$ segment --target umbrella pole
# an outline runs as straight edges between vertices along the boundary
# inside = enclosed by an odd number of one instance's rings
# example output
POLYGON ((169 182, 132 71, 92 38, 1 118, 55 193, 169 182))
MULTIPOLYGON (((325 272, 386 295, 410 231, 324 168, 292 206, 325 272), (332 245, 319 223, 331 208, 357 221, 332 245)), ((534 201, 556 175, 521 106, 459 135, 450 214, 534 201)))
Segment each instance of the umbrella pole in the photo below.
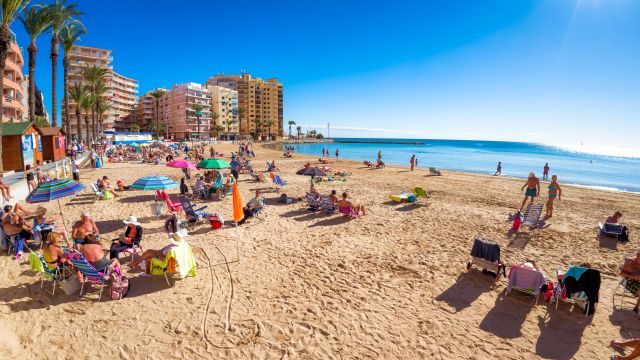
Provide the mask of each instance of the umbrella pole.
MULTIPOLYGON (((66 221, 64 217, 64 213, 63 213, 61 205, 59 200, 58 198, 57 202, 59 206, 60 212, 62 216, 61 216, 63 224, 63 227, 65 231, 66 236, 68 236, 68 234, 66 226, 66 221)), ((65 241, 68 241, 68 238, 66 238, 65 241)))

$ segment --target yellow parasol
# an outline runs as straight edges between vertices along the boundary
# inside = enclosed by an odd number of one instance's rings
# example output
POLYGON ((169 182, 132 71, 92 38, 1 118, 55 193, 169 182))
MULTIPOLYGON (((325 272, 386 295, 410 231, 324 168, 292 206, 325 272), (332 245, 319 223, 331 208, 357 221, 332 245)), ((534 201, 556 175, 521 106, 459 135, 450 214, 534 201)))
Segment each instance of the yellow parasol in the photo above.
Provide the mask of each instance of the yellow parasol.
POLYGON ((243 205, 239 189, 236 181, 233 184, 232 199, 233 197, 233 217, 235 222, 237 222, 243 219, 244 218, 243 205))

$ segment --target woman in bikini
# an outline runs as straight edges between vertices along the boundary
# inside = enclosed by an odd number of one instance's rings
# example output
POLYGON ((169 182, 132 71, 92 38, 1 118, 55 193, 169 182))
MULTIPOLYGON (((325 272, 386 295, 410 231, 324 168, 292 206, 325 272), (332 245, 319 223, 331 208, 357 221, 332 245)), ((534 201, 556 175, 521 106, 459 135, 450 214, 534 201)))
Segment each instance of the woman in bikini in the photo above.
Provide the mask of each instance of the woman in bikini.
POLYGON ((63 234, 53 232, 48 234, 47 239, 47 243, 43 249, 43 256, 45 261, 47 265, 50 270, 62 269, 65 264, 66 260, 65 254, 59 244, 63 239, 63 234))
POLYGON ((561 188, 557 182, 557 175, 553 175, 550 183, 548 186, 548 199, 546 205, 546 213, 545 218, 551 218, 553 214, 554 204, 553 204, 556 197, 560 200, 562 192, 561 188))

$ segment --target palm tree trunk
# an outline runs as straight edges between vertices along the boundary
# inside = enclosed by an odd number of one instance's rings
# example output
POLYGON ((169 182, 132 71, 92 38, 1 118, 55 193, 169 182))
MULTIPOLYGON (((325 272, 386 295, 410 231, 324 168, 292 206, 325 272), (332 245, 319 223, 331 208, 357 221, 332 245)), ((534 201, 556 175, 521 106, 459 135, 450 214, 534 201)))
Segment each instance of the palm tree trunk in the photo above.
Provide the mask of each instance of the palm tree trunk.
MULTIPOLYGON (((4 74, 6 64, 6 60, 8 53, 11 41, 11 36, 9 28, 7 25, 0 27, 0 74, 4 74)), ((4 109, 3 105, 4 99, 4 94, 2 91, 4 88, 4 76, 0 76, 0 173, 4 171, 2 156, 2 128, 1 124, 3 123, 4 109)))
POLYGON ((78 103, 76 106, 77 130, 77 138, 78 144, 80 143, 82 139, 81 132, 81 126, 82 118, 81 111, 78 103))
POLYGON ((28 93, 29 113, 29 117, 31 121, 35 121, 35 74, 36 58, 37 48, 35 42, 31 42, 28 47, 28 51, 29 57, 28 64, 29 78, 28 89, 29 95, 28 93))
POLYGON ((54 127, 57 123, 57 90, 56 92, 57 84, 57 71, 58 49, 58 41, 57 34, 53 35, 51 41, 51 48, 50 57, 52 65, 52 104, 51 102, 52 112, 51 123, 54 127))
POLYGON ((95 142, 96 137, 97 139, 96 124, 95 111, 95 107, 92 107, 91 112, 92 123, 91 127, 92 135, 92 143, 95 142))
POLYGON ((88 146, 90 142, 90 124, 89 113, 87 113, 89 112, 85 113, 85 130, 86 136, 85 141, 88 146))
POLYGON ((65 115, 64 117, 62 126, 65 130, 68 140, 71 136, 71 116, 69 112, 70 111, 68 101, 68 84, 67 77, 68 79, 69 64, 68 57, 65 53, 65 57, 63 59, 63 72, 64 80, 63 78, 64 98, 65 115))

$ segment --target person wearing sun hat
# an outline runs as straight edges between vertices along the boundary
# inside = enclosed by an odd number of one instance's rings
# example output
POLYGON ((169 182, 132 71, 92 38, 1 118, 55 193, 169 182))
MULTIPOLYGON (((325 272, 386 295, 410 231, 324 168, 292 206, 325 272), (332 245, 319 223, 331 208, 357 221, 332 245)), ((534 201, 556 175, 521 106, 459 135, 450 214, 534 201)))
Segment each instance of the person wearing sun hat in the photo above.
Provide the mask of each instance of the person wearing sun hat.
MULTIPOLYGON (((170 244, 166 245, 166 246, 159 250, 146 250, 140 257, 133 261, 128 264, 132 269, 136 268, 146 260, 153 259, 151 258, 165 259, 167 254, 172 248, 180 246, 186 244, 185 239, 187 235, 185 231, 180 231, 169 234, 169 238, 170 244)), ((149 264, 149 262, 146 263, 149 264)))
POLYGON ((129 248, 131 248, 135 245, 139 245, 142 238, 142 234, 143 230, 136 216, 130 216, 125 220, 123 221, 127 226, 123 235, 120 235, 119 239, 114 239, 110 249, 110 259, 118 258, 120 253, 121 252, 129 248))

